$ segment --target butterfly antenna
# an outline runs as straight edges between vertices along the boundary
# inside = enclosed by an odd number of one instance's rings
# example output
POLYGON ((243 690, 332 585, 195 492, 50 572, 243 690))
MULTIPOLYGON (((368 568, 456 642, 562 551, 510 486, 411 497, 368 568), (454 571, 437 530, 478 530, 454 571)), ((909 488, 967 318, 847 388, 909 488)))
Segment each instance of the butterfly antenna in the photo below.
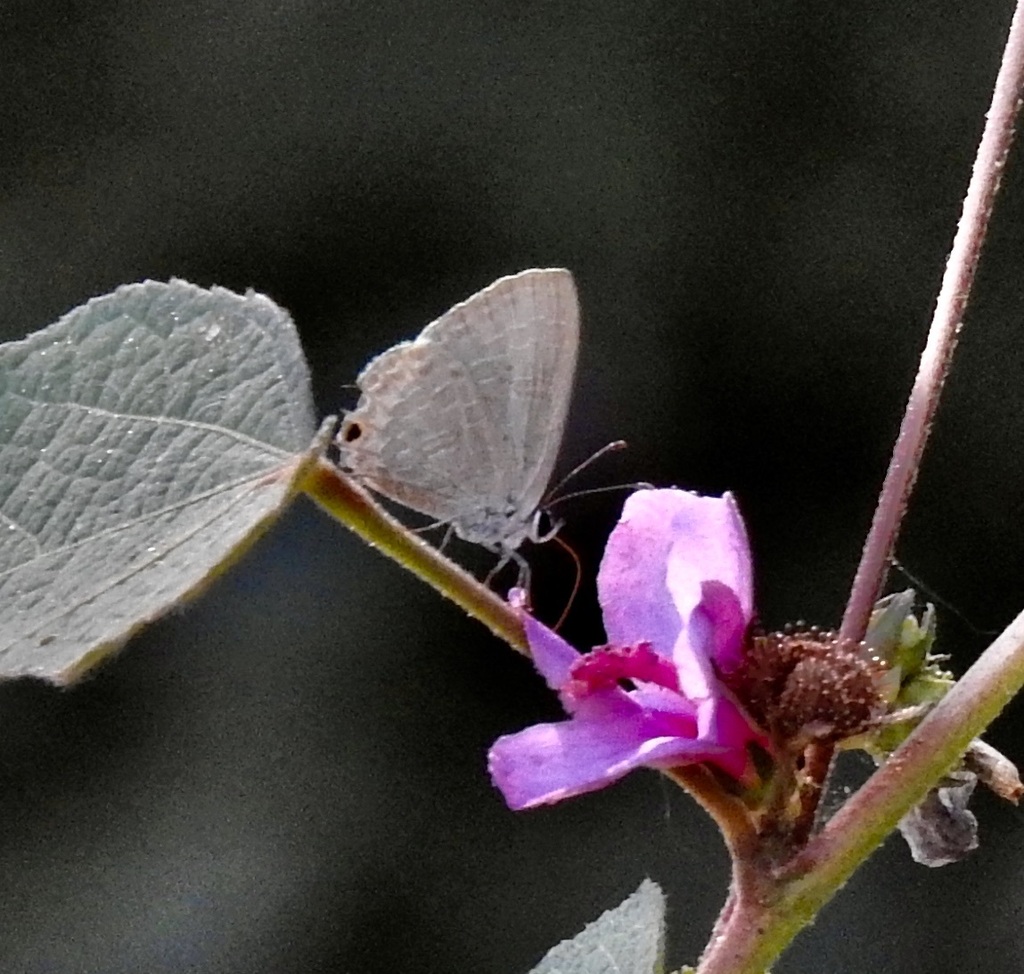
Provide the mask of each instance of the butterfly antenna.
POLYGON ((654 489, 654 485, 648 482, 629 482, 631 483, 618 484, 586 489, 579 491, 574 491, 564 495, 547 504, 547 509, 563 502, 587 496, 621 490, 649 490, 654 489))
POLYGON ((594 462, 608 453, 626 448, 628 444, 623 440, 617 440, 609 443, 597 451, 562 478, 555 487, 548 492, 542 505, 544 510, 550 511, 555 505, 559 505, 566 501, 592 495, 621 490, 630 490, 653 489, 654 485, 648 482, 633 482, 622 484, 617 484, 585 489, 556 496, 565 484, 594 462))
MULTIPOLYGON (((625 440, 616 440, 605 445, 575 467, 547 492, 547 500, 544 506, 550 507, 555 502, 559 491, 572 479, 593 463, 608 453, 613 452, 627 448, 628 444, 625 440)), ((557 498, 558 502, 565 499, 565 497, 557 498)))
POLYGON ((574 563, 575 569, 575 579, 573 587, 565 607, 553 628, 557 632, 565 621, 579 591, 582 577, 582 565, 579 557, 573 548, 559 536, 555 535, 553 540, 570 555, 574 563))

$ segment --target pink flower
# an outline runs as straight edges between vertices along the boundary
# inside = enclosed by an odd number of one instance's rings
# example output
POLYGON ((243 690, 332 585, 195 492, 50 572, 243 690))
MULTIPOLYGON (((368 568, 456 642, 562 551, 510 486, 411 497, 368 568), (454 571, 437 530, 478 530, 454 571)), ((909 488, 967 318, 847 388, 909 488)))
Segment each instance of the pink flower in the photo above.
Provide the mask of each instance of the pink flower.
POLYGON ((627 498, 621 519, 609 538, 597 581, 609 645, 583 655, 524 611, 523 622, 536 667, 560 699, 570 719, 557 723, 537 725, 495 741, 489 756, 490 774, 511 808, 520 809, 550 803, 606 786, 639 766, 665 769, 706 760, 738 779, 751 767, 747 743, 766 741, 717 677, 738 667, 753 612, 751 559, 744 525, 732 495, 705 497, 674 489, 642 490, 627 498))

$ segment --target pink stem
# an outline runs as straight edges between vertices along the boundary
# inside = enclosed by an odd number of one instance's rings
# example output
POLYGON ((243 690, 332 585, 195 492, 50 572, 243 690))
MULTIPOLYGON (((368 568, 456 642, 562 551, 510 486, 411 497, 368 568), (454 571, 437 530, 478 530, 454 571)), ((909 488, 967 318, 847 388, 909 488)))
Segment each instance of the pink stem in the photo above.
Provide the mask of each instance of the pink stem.
POLYGON ((863 638, 872 608, 880 594, 900 525, 916 476, 961 325, 1008 151, 1012 142, 1024 72, 1024 27, 1019 6, 1013 20, 960 220, 939 293, 930 331, 859 565, 840 631, 841 635, 854 641, 863 638))
MULTIPOLYGON (((754 895, 740 896, 734 891, 699 966, 699 974, 761 974, 895 825, 899 819, 1024 683, 1024 612, 936 708, 883 769, 879 771, 780 874, 746 876, 736 885, 754 895)), ((930 332, 842 623, 841 635, 852 640, 863 639, 870 613, 879 594, 949 366, 1010 145, 1024 81, 1024 0, 1018 0, 963 210, 942 283, 930 332)), ((733 849, 734 871, 739 857, 733 849)))

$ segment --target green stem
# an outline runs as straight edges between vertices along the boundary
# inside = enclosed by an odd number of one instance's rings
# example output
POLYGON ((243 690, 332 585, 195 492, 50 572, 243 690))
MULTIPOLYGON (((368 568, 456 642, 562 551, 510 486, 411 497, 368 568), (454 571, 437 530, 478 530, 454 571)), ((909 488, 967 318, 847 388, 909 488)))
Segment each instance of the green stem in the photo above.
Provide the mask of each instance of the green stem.
POLYGON ((505 601, 381 508, 366 491, 322 457, 302 479, 300 486, 320 507, 352 530, 371 545, 406 568, 457 604, 519 652, 530 655, 521 623, 516 614, 505 601))

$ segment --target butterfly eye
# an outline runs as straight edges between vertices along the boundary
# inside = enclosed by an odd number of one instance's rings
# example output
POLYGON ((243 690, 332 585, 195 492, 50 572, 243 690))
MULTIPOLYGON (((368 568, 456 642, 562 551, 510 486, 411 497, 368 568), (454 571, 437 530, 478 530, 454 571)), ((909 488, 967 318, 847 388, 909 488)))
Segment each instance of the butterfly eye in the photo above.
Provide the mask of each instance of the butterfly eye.
POLYGON ((363 432, 361 425, 355 421, 344 425, 341 434, 341 439, 346 443, 352 443, 356 441, 362 436, 363 432))

